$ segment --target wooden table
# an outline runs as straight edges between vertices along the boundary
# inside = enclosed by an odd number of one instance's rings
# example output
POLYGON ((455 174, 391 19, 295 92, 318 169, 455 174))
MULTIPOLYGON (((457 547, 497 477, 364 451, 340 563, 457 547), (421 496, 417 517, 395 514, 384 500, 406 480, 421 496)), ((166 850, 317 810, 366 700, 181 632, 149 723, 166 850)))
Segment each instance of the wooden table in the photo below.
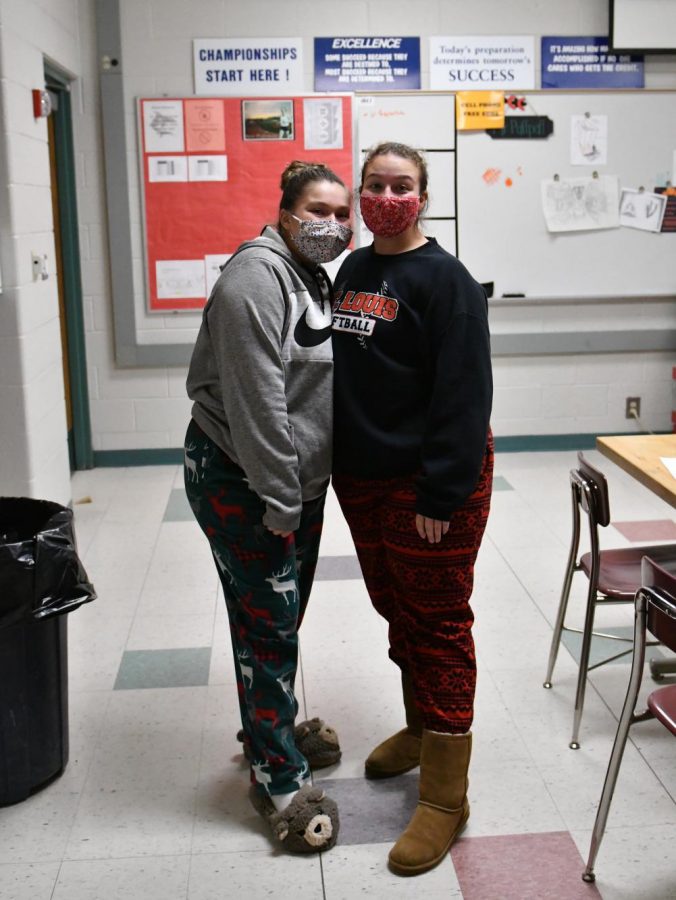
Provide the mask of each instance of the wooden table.
POLYGON ((659 457, 676 457, 676 433, 666 435, 630 435, 598 437, 596 441, 597 449, 603 454, 672 506, 676 508, 676 481, 661 461, 659 457))
MULTIPOLYGON (((672 506, 676 508, 676 481, 661 461, 660 457, 676 457, 676 434, 669 435, 631 435, 598 437, 596 441, 597 449, 603 454, 672 506)), ((667 675, 676 674, 676 659, 650 659, 649 664, 652 677, 657 680, 667 675)))

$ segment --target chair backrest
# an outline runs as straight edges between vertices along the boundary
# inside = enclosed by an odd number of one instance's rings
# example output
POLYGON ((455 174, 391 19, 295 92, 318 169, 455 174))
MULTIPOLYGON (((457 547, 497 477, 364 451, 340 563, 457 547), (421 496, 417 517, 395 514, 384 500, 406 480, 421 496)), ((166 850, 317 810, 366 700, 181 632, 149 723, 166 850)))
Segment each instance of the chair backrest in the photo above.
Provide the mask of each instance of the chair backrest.
POLYGON ((578 451, 578 468, 571 471, 571 478, 579 487, 579 503, 591 519, 591 525, 597 524, 606 528, 610 523, 610 511, 607 481, 603 473, 588 462, 581 451, 578 451))
POLYGON ((642 560, 641 571, 642 592, 647 599, 647 628, 657 639, 672 651, 676 651, 676 563, 667 567, 659 564, 646 555, 642 560))

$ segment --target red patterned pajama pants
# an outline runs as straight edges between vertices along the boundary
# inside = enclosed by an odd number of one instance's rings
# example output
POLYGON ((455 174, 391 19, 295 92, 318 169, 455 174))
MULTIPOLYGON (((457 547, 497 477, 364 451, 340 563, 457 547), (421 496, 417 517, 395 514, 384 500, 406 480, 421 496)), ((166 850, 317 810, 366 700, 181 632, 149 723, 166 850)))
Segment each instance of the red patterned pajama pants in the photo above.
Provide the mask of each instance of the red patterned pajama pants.
POLYGON ((493 441, 490 437, 479 480, 474 491, 462 507, 452 514, 449 531, 437 545, 420 539, 415 526, 415 493, 413 477, 376 480, 335 474, 333 485, 353 537, 365 583, 374 607, 389 623, 389 657, 410 677, 425 728, 445 733, 465 733, 472 726, 476 677, 476 662, 472 632, 474 618, 470 603, 475 562, 485 528, 490 506, 493 466, 493 441))

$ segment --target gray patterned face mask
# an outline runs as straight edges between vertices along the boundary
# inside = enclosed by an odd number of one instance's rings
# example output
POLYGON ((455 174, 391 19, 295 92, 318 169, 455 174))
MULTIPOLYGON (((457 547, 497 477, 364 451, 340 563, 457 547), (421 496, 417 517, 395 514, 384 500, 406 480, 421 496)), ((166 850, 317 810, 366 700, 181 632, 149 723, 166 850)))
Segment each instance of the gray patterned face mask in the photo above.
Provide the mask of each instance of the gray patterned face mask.
POLYGON ((332 261, 342 253, 350 242, 353 233, 350 227, 334 220, 305 220, 291 214, 300 224, 299 230, 296 235, 289 233, 289 239, 297 250, 305 257, 314 263, 321 264, 332 261))

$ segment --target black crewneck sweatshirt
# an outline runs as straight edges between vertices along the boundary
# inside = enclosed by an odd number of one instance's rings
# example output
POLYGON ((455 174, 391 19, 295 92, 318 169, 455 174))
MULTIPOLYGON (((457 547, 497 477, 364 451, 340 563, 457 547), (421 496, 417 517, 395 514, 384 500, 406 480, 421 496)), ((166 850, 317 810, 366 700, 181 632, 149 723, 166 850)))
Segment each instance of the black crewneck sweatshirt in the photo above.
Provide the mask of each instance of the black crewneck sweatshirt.
POLYGON ((378 255, 372 246, 353 251, 343 264, 336 279, 333 324, 334 368, 334 472, 366 478, 388 478, 403 475, 416 475, 417 513, 444 521, 469 498, 478 481, 487 444, 492 397, 492 379, 486 295, 483 289, 472 277, 464 266, 431 238, 421 247, 396 255, 378 255))

